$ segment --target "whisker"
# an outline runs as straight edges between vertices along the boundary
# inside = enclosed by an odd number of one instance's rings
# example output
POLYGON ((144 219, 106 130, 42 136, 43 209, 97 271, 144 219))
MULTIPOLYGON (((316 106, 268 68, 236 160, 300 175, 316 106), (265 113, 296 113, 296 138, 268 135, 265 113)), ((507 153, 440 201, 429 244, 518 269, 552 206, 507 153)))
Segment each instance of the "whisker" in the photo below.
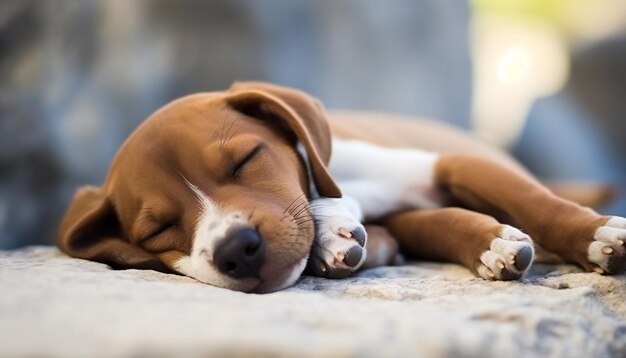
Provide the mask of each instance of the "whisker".
POLYGON ((307 205, 305 205, 294 214, 292 215, 295 217, 299 217, 300 215, 309 211, 309 206, 307 205))
POLYGON ((287 236, 294 237, 307 237, 310 235, 300 234, 290 234, 287 236))
POLYGON ((222 124, 220 132, 220 138, 219 147, 219 151, 222 152, 223 145, 224 131, 226 122, 225 120, 221 122, 223 123, 222 124))
POLYGON ((258 206, 259 205, 255 205, 250 211, 248 216, 247 219, 249 221, 250 221, 254 213, 258 206))
POLYGON ((227 140, 229 140, 236 135, 237 131, 238 130, 233 131, 232 134, 230 133, 234 126, 235 123, 234 116, 228 129, 226 134, 227 136, 227 140))
POLYGON ((291 207, 293 205, 297 202, 297 200, 304 196, 304 193, 303 193, 299 195, 286 207, 286 208, 283 212, 283 214, 287 213, 287 212, 291 207))
POLYGON ((319 203, 315 203, 317 204, 310 204, 310 207, 315 208, 323 207, 328 204, 319 203))
POLYGON ((291 220, 292 222, 301 223, 309 221, 314 221, 317 219, 310 217, 302 217, 304 218, 300 218, 291 220))
POLYGON ((226 146, 226 142, 231 139, 236 134, 236 130, 232 135, 230 133, 235 124, 235 117, 232 117, 230 121, 226 122, 225 120, 222 129, 220 144, 219 148, 220 152, 224 151, 226 146))
POLYGON ((296 225, 300 228, 307 228, 311 227, 314 228, 318 226, 314 223, 316 222, 312 220, 310 221, 304 221, 300 223, 296 223, 296 225))
POLYGON ((303 211, 300 215, 296 216, 292 216, 293 220, 296 220, 309 217, 313 217, 312 216, 309 212, 305 211, 303 211))
POLYGON ((225 141, 226 135, 225 137, 226 129, 226 128, 229 122, 227 120, 223 120, 225 121, 222 121, 222 124, 220 136, 220 140, 219 151, 222 153, 225 145, 225 141))
POLYGON ((304 200, 297 205, 292 208, 289 213, 293 215, 294 215, 294 212, 299 210, 300 209, 304 206, 307 206, 308 202, 307 200, 304 200))

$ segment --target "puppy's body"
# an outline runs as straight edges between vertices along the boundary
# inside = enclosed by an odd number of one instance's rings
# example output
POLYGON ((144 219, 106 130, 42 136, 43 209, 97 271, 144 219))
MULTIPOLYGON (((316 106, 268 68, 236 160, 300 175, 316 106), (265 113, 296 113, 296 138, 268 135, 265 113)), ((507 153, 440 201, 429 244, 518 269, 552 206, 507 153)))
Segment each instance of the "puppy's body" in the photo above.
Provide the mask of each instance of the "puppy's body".
POLYGON ((328 118, 333 138, 333 154, 328 165, 331 174, 338 181, 344 195, 360 198, 359 202, 366 220, 372 221, 394 212, 409 209, 429 209, 452 205, 452 198, 434 183, 435 167, 441 155, 451 153, 460 153, 471 154, 494 162, 522 176, 530 175, 518 162, 503 152, 452 127, 422 118, 405 117, 373 112, 329 112, 328 118), (368 193, 367 197, 360 193, 368 193))
POLYGON ((316 100, 299 91, 262 83, 241 83, 224 92, 198 94, 177 100, 155 113, 127 140, 116 157, 103 187, 82 188, 76 195, 60 227, 59 246, 70 255, 103 262, 117 268, 147 268, 177 272, 217 286, 243 291, 268 292, 292 285, 307 264, 311 272, 326 277, 344 277, 360 267, 389 263, 397 259, 396 250, 419 258, 460 262, 485 279, 518 279, 529 266, 534 254, 532 238, 546 249, 590 271, 608 273, 623 272, 625 265, 626 218, 605 217, 552 194, 511 158, 452 129, 426 121, 405 120, 378 114, 350 113, 326 113, 316 100), (525 233, 507 223, 519 226, 525 233))
MULTIPOLYGON (((365 221, 384 225, 404 251, 421 258, 461 262, 485 279, 517 279, 528 268, 534 257, 534 246, 531 237, 509 224, 514 224, 529 232, 536 242, 569 261, 598 272, 615 272, 623 269, 623 241, 626 225, 625 219, 599 216, 591 210, 557 197, 539 183, 520 165, 504 153, 450 128, 427 121, 378 114, 353 112, 330 114, 334 151, 328 167, 345 195, 357 201, 365 221)), ((341 261, 324 259, 312 269, 317 274, 335 276, 345 268, 341 261)), ((339 251, 338 258, 344 258, 345 249, 334 249, 326 243, 325 251, 339 251)), ((317 259, 314 249, 313 262, 317 259)), ((395 255, 383 255, 389 259, 395 255)))

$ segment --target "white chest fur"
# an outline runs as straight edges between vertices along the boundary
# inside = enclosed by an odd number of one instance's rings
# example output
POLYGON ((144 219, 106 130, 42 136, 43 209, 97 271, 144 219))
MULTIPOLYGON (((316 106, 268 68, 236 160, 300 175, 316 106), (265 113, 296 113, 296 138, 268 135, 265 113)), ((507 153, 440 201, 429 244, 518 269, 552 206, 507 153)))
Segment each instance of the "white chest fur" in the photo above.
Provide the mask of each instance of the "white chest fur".
POLYGON ((333 151, 328 168, 344 194, 353 198, 359 203, 366 219, 375 219, 391 212, 415 208, 436 208, 442 206, 443 198, 434 185, 434 169, 438 158, 438 154, 414 149, 387 148, 361 141, 351 140, 333 139, 333 151))

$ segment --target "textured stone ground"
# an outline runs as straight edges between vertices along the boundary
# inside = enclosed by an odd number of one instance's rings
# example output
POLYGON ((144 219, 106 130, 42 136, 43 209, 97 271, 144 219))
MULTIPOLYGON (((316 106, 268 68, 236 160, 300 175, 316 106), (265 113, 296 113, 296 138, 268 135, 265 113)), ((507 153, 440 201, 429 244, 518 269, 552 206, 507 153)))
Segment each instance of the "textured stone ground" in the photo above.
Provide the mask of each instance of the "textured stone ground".
POLYGON ((138 270, 112 271, 105 265, 69 258, 50 247, 33 247, 16 251, 0 251, 0 356, 14 357, 27 356, 166 356, 369 357, 450 356, 497 357, 626 357, 626 274, 611 277, 584 273, 571 266, 534 266, 524 279, 517 282, 489 282, 476 278, 458 265, 417 262, 406 266, 372 269, 349 279, 337 280, 305 277, 295 286, 282 292, 266 295, 245 294, 212 287, 185 277, 138 270))

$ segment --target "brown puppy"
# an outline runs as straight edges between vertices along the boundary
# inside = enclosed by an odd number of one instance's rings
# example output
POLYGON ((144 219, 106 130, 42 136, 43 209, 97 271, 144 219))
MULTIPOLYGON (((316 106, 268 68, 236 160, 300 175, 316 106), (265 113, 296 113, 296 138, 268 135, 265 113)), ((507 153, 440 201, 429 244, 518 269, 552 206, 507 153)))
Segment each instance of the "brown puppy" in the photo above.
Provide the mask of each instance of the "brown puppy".
POLYGON ((377 247, 366 264, 366 237, 360 222, 365 220, 384 226, 404 252, 417 257, 458 261, 486 279, 512 279, 520 277, 533 259, 533 245, 529 236, 484 214, 447 206, 458 205, 490 214, 503 221, 512 219, 547 249, 587 269, 613 273, 625 269, 626 219, 602 216, 553 195, 507 156, 449 130, 426 122, 398 120, 371 114, 336 114, 330 117, 334 134, 330 134, 327 115, 317 101, 301 92, 268 84, 244 83, 223 92, 198 94, 178 99, 155 113, 138 128, 120 149, 101 188, 87 187, 78 191, 59 228, 59 247, 72 256, 103 262, 115 268, 142 268, 181 273, 210 284, 241 291, 268 292, 287 287, 295 282, 308 262, 312 272, 329 277, 342 277, 364 265, 383 264, 395 257, 392 246, 379 244, 385 235, 372 235, 367 247, 377 247), (438 154, 463 149, 480 155, 438 154), (337 200, 341 195, 339 188, 349 195, 337 200), (335 148, 331 161, 331 139, 335 148))
POLYGON ((306 98, 296 104, 258 90, 238 93, 211 93, 192 95, 173 102, 153 115, 134 132, 122 147, 114 160, 105 183, 101 188, 87 187, 78 191, 60 227, 59 244, 64 251, 73 256, 104 262, 115 268, 142 268, 183 273, 215 285, 243 291, 271 291, 292 283, 302 272, 312 244, 314 229, 312 220, 306 206, 308 191, 308 177, 301 158, 295 152, 296 141, 302 142, 309 152, 318 189, 324 196, 337 196, 341 194, 322 164, 330 157, 330 137, 319 106, 306 98), (242 250, 244 258, 228 258, 229 251, 242 250), (219 239, 225 244, 217 247, 213 244, 219 239))

